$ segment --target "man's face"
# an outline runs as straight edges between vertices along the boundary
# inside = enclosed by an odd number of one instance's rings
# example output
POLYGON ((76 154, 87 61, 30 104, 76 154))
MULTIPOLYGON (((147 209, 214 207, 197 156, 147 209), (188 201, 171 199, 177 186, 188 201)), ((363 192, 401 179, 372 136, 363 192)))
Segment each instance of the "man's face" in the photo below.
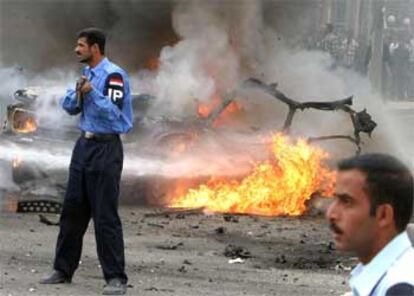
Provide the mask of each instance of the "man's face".
POLYGON ((84 37, 77 39, 77 45, 75 49, 75 53, 77 54, 79 61, 79 62, 84 63, 88 63, 92 58, 92 50, 90 46, 89 46, 85 37, 84 37))
POLYGON ((377 229, 377 225, 375 217, 370 215, 370 200, 366 188, 366 174, 356 169, 350 169, 352 170, 340 171, 337 176, 336 190, 334 199, 327 211, 326 216, 329 221, 330 226, 337 249, 341 251, 351 251, 363 255, 370 251, 375 240, 377 229))

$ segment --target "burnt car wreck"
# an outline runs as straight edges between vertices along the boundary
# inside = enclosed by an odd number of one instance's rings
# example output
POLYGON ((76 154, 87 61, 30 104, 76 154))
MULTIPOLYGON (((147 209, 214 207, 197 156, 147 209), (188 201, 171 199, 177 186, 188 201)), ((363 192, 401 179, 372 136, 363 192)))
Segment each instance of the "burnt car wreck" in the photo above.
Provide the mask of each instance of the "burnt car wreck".
MULTIPOLYGON (((221 102, 204 117, 196 117, 191 120, 173 120, 165 118, 155 120, 147 117, 145 111, 156 98, 149 95, 133 95, 133 101, 136 117, 136 126, 124 139, 127 154, 133 155, 144 153, 163 159, 173 158, 177 160, 183 155, 192 153, 197 154, 197 147, 205 136, 220 138, 220 143, 224 143, 227 149, 234 149, 235 145, 229 144, 232 140, 227 133, 214 124, 231 104, 243 95, 243 91, 247 89, 257 89, 272 96, 288 106, 288 111, 280 131, 287 136, 291 131, 291 127, 297 111, 305 111, 309 108, 329 112, 341 111, 348 115, 353 127, 350 135, 342 134, 315 136, 306 138, 309 143, 330 140, 346 140, 352 142, 356 147, 356 154, 361 153, 362 148, 361 133, 371 134, 377 125, 365 109, 358 112, 351 108, 354 98, 350 97, 340 100, 335 100, 300 102, 290 98, 278 89, 278 84, 267 84, 257 79, 252 78, 245 81, 236 89, 223 95, 221 102), (136 150, 135 142, 144 143, 146 148, 141 152, 136 150)), ((8 106, 1 137, 10 141, 15 141, 26 147, 37 145, 47 146, 53 143, 52 149, 57 145, 70 146, 79 133, 75 125, 69 126, 63 131, 57 131, 50 127, 42 125, 42 120, 37 117, 36 110, 37 100, 42 96, 29 88, 15 91, 14 98, 16 102, 8 106), (18 140, 24 138, 24 143, 18 140)), ((46 172, 41 168, 32 169, 33 165, 22 160, 17 165, 13 165, 13 180, 27 192, 30 192, 29 188, 39 186, 38 182, 33 182, 33 178, 47 180, 52 173, 46 172)), ((50 212, 48 207, 37 207, 37 202, 45 199, 45 195, 22 194, 19 200, 18 210, 24 212, 50 212)), ((65 185, 66 168, 62 168, 61 180, 39 185, 59 188, 55 193, 46 195, 46 199, 58 203, 63 194, 65 185)), ((171 183, 167 181, 162 187, 169 187, 171 183)), ((53 207, 53 213, 60 207, 53 207)), ((150 186, 158 182, 149 182, 150 186)), ((251 129, 248 133, 255 133, 251 129)), ((168 188, 162 189, 168 191, 168 188)))

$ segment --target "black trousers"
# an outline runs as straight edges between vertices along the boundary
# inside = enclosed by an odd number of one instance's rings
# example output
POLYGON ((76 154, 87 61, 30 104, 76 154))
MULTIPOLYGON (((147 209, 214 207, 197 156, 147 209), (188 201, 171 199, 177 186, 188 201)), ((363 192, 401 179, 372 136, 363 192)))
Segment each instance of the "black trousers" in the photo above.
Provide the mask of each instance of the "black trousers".
POLYGON ((106 281, 113 278, 119 278, 126 283, 127 279, 125 272, 124 246, 121 222, 118 213, 119 186, 123 163, 123 149, 121 140, 117 137, 110 140, 100 141, 81 137, 77 141, 72 156, 69 172, 68 186, 65 197, 60 222, 60 230, 57 241, 54 268, 64 273, 70 279, 78 266, 81 255, 83 238, 91 217, 94 221, 95 233, 98 257, 103 270, 104 277, 106 281))

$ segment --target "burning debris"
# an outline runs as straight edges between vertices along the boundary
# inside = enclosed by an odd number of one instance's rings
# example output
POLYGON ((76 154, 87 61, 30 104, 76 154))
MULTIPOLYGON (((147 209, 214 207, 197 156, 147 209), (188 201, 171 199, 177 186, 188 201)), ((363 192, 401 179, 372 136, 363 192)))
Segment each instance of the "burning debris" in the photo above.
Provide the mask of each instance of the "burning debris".
POLYGON ((272 155, 270 160, 253 166, 251 174, 239 180, 228 180, 212 178, 204 185, 200 185, 197 189, 189 189, 185 196, 179 195, 171 197, 169 207, 204 207, 206 212, 221 213, 245 213, 270 216, 279 215, 301 215, 306 209, 305 203, 315 191, 329 192, 332 190, 335 177, 335 173, 325 166, 323 162, 328 156, 326 152, 310 145, 304 140, 299 140, 295 143, 291 144, 287 136, 280 133, 272 136, 270 147, 272 155))
MULTIPOLYGON (((242 88, 259 88, 270 94, 290 107, 283 128, 283 132, 272 135, 269 145, 271 151, 270 160, 253 164, 250 174, 241 178, 228 180, 220 177, 213 177, 205 184, 200 185, 196 188, 190 188, 183 194, 181 183, 178 192, 169 197, 168 207, 203 207, 206 212, 221 213, 242 213, 271 216, 280 215, 302 215, 306 210, 307 201, 314 195, 328 193, 332 190, 336 174, 323 164, 328 158, 328 154, 319 148, 313 147, 310 143, 323 140, 344 139, 351 140, 357 147, 357 154, 361 153, 361 132, 370 135, 377 125, 366 111, 357 112, 352 109, 352 97, 341 100, 322 102, 307 102, 301 103, 289 98, 277 89, 277 84, 268 85, 256 79, 249 79, 242 84, 242 88), (303 139, 291 144, 288 135, 296 110, 315 109, 325 111, 342 111, 349 114, 354 128, 353 136, 343 135, 335 135, 303 139)), ((203 115, 207 127, 214 127, 214 123, 234 101, 236 92, 226 94, 216 108, 203 115)))
POLYGON ((218 126, 224 120, 219 116, 223 115, 222 117, 226 116, 226 114, 231 114, 240 110, 241 110, 241 106, 237 104, 235 100, 236 96, 236 92, 229 92, 223 96, 223 99, 217 95, 213 97, 213 101, 210 105, 204 104, 200 104, 198 107, 198 115, 204 118, 204 124, 207 126, 218 126))
POLYGON ((34 105, 39 94, 32 89, 28 88, 26 89, 17 90, 14 94, 14 98, 17 102, 12 104, 7 107, 7 112, 5 121, 3 127, 3 131, 15 134, 23 134, 32 133, 36 131, 38 125, 36 117, 34 105))

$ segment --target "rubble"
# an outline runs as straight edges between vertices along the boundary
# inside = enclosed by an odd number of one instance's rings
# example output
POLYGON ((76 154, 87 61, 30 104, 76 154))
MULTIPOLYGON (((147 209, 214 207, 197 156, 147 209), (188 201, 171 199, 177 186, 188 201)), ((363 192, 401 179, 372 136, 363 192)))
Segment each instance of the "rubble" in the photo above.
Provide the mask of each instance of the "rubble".
POLYGON ((327 268, 328 264, 328 260, 323 257, 316 258, 312 258, 298 257, 293 263, 292 261, 291 267, 294 268, 311 270, 316 269, 323 269, 327 268))
POLYGON ((60 225, 59 221, 53 222, 55 221, 52 221, 45 216, 41 214, 39 214, 39 218, 40 222, 49 226, 56 226, 60 225))
MULTIPOLYGON (((175 291, 171 289, 166 289, 158 288, 153 286, 151 287, 143 289, 146 291, 150 291, 161 292, 174 293, 175 291)), ((129 285, 127 286, 130 288, 133 288, 133 286, 131 287, 129 287, 129 285)))
POLYGON ((175 216, 176 219, 184 219, 186 215, 194 215, 203 214, 204 209, 205 208, 202 207, 198 208, 184 208, 186 209, 180 208, 171 208, 163 209, 159 211, 145 214, 144 217, 150 218, 153 217, 165 217, 170 218, 168 217, 176 215, 175 216))
POLYGON ((346 271, 348 272, 352 270, 352 267, 351 266, 347 266, 342 263, 343 262, 338 261, 338 262, 335 266, 335 271, 339 272, 340 271, 346 271))
POLYGON ((243 247, 230 244, 231 245, 227 245, 224 251, 224 256, 227 257, 234 258, 232 259, 240 258, 244 259, 253 257, 249 251, 245 248, 243 247))
POLYGON ((285 255, 282 254, 282 255, 276 257, 275 262, 276 263, 284 264, 288 262, 287 261, 285 255))
POLYGON ((166 244, 156 246, 157 249, 164 250, 175 250, 180 247, 184 245, 183 242, 177 242, 179 243, 172 242, 169 242, 165 243, 166 244))
POLYGON ((217 228, 216 227, 215 232, 216 234, 221 235, 227 232, 227 229, 225 227, 221 226, 217 228))
POLYGON ((238 223, 239 221, 238 217, 234 215, 230 215, 226 214, 227 215, 223 215, 223 217, 224 221, 229 222, 238 223))

